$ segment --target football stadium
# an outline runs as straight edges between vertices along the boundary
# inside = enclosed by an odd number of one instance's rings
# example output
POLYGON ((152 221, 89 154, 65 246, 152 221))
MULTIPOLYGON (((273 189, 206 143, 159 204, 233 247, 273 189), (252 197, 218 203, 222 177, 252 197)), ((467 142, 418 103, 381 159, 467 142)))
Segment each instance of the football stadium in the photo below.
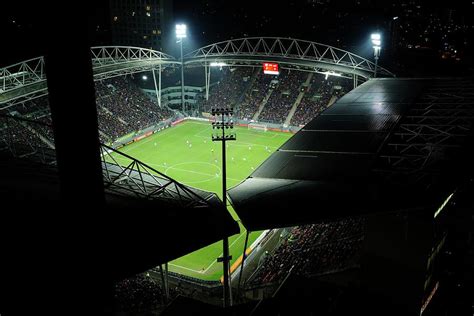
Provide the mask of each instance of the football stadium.
MULTIPOLYGON (((0 154, 6 166, 6 194, 53 205, 72 200, 83 204, 99 193, 107 222, 101 226, 107 237, 95 236, 89 247, 96 249, 99 268, 94 277, 109 270, 106 287, 116 313, 122 315, 174 315, 192 313, 194 308, 218 314, 223 307, 238 315, 262 315, 296 311, 296 305, 310 315, 315 311, 350 312, 351 306, 371 305, 370 311, 382 309, 385 300, 398 301, 389 306, 397 313, 420 314, 429 309, 431 300, 443 285, 443 275, 439 269, 443 247, 448 243, 446 213, 468 209, 471 179, 465 168, 471 155, 474 83, 470 79, 398 78, 386 68, 349 51, 313 41, 275 37, 249 37, 208 44, 178 58, 153 49, 125 46, 101 46, 89 48, 90 58, 81 61, 91 66, 91 79, 71 78, 86 92, 68 91, 71 84, 61 82, 62 60, 40 56, 1 68, 0 115, 0 154), (63 102, 66 98, 77 98, 77 108, 63 102), (318 307, 308 301, 318 297, 318 307)), ((66 276, 81 279, 68 269, 66 276)), ((381 37, 373 36, 375 46, 381 37)))
MULTIPOLYGON (((147 138, 124 147, 121 151, 142 161, 148 165, 186 185, 200 189, 217 193, 221 199, 222 194, 221 145, 211 141, 212 128, 209 122, 203 121, 189 120, 159 132, 147 138)), ((228 144, 227 151, 228 158, 227 171, 227 182, 229 187, 233 187, 242 181, 260 165, 264 160, 290 137, 290 133, 267 131, 236 127, 236 132, 239 138, 238 142, 228 144)), ((219 242, 168 263, 170 271, 205 280, 218 280, 222 275, 222 266, 215 261, 222 254, 222 246, 219 242)), ((229 239, 229 250, 233 258, 232 265, 242 253, 245 239, 245 228, 240 224, 241 233, 233 236, 229 239)), ((119 155, 115 160, 124 165, 128 165, 130 160, 119 155)), ((253 243, 262 232, 253 232, 249 238, 249 244, 253 243)), ((235 220, 239 222, 238 217, 229 204, 229 210, 235 220)))

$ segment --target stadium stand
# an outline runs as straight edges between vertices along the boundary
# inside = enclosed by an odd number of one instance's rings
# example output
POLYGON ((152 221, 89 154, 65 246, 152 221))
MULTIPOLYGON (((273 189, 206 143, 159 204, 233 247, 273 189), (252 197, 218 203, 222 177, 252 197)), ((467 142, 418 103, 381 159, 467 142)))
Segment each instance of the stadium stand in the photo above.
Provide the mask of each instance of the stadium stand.
POLYGON ((128 133, 141 130, 151 125, 171 117, 174 113, 165 107, 160 109, 143 93, 139 89, 134 83, 126 78, 120 77, 96 82, 96 93, 99 121, 99 129, 104 133, 101 133, 101 140, 104 141, 104 134, 109 137, 108 141, 114 140, 128 133))
POLYGON ((278 76, 274 91, 268 100, 258 118, 259 121, 264 121, 278 123, 283 123, 285 120, 299 93, 301 85, 307 77, 307 73, 295 71, 282 70, 278 76))
POLYGON ((263 262, 249 281, 249 286, 263 285, 267 283, 281 282, 293 266, 296 275, 309 276, 323 273, 339 271, 349 267, 357 261, 356 257, 360 249, 361 242, 363 238, 364 220, 359 218, 350 218, 338 222, 315 224, 295 227, 291 229, 289 235, 281 241, 280 245, 271 253, 265 257, 263 262))
POLYGON ((321 76, 317 75, 311 80, 310 85, 307 89, 303 98, 292 119, 292 124, 297 125, 306 125, 313 118, 321 112, 327 107, 332 95, 331 94, 334 83, 333 78, 326 80, 321 76))
POLYGON ((21 146, 23 148, 29 148, 31 152, 32 149, 46 147, 45 143, 40 138, 37 133, 33 132, 29 126, 25 121, 21 121, 9 118, 2 119, 3 123, 2 130, 2 141, 7 144, 15 145, 15 149, 19 148, 17 145, 21 146))
MULTIPOLYGON (((166 301, 166 296, 161 285, 152 278, 149 274, 142 273, 115 283, 114 294, 114 304, 117 312, 136 314, 155 314, 160 312, 165 307, 166 301)), ((178 293, 174 289, 170 289, 170 297, 175 298, 178 293)))
MULTIPOLYGON (((96 83, 96 95, 100 138, 102 142, 111 142, 124 135, 141 130, 173 116, 173 112, 166 107, 160 108, 154 103, 131 81, 126 78, 114 78, 96 83)), ((50 109, 47 96, 45 96, 18 104, 0 114, 24 118, 28 121, 17 121, 13 119, 4 119, 2 124, 5 130, 12 130, 9 135, 2 133, 2 140, 7 143, 7 137, 14 142, 32 147, 47 147, 54 148, 54 139, 50 109), (8 129, 6 124, 10 124, 8 129)))
POLYGON ((333 77, 326 78, 322 75, 314 73, 308 86, 303 85, 310 75, 305 72, 282 70, 278 76, 268 75, 263 74, 260 68, 253 68, 241 67, 232 71, 224 68, 222 80, 211 88, 209 100, 205 100, 204 96, 201 96, 201 109, 205 112, 209 112, 211 108, 225 104, 236 107, 238 118, 247 121, 267 122, 277 124, 283 124, 287 118, 291 118, 291 125, 296 126, 304 125, 351 89, 352 82, 348 79, 333 77), (304 94, 293 116, 288 117, 291 109, 295 104, 300 93, 304 94))
POLYGON ((239 106, 239 118, 245 120, 251 120, 254 116, 258 109, 261 103, 267 94, 271 80, 275 77, 273 76, 264 75, 258 68, 254 75, 254 79, 250 88, 244 96, 243 102, 239 106))
POLYGON ((250 83, 250 79, 252 76, 253 68, 249 67, 241 67, 233 69, 225 68, 222 69, 223 75, 222 79, 210 89, 209 100, 202 99, 202 111, 209 112, 212 107, 227 106, 235 106, 243 92, 247 88, 250 83))

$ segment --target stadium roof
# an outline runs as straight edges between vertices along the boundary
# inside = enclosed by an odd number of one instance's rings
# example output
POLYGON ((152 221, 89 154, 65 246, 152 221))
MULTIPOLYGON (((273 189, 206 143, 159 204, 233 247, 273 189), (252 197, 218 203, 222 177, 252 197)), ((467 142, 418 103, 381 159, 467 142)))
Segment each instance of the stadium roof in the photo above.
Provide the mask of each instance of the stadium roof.
MULTIPOLYGON (((127 196, 123 194, 106 193, 106 207, 99 209, 97 205, 93 210, 76 209, 72 200, 67 210, 61 202, 61 187, 57 167, 28 159, 19 159, 0 153, 0 165, 3 171, 0 181, 0 192, 3 202, 13 207, 5 208, 3 215, 10 228, 27 240, 24 242, 31 248, 37 241, 28 237, 48 231, 56 233, 57 225, 65 230, 74 230, 76 226, 84 227, 77 236, 88 247, 95 247, 87 242, 103 245, 103 252, 97 256, 107 269, 109 274, 118 279, 155 267, 159 264, 168 262, 239 232, 239 227, 228 212, 224 210, 222 202, 216 194, 192 189, 195 194, 206 198, 207 205, 192 208, 188 206, 157 199, 127 196), (70 223, 64 219, 65 214, 75 219, 70 223)), ((34 253, 30 250, 19 249, 24 252, 20 258, 33 262, 34 253)), ((81 192, 77 192, 77 200, 91 199, 81 192)), ((68 245, 72 250, 76 245, 68 245)), ((71 240, 64 240, 65 245, 71 240)))
POLYGON ((306 69, 312 71, 317 69, 361 76, 364 78, 372 78, 376 69, 379 77, 394 76, 394 74, 382 67, 375 67, 374 63, 362 57, 338 48, 319 43, 289 38, 275 37, 251 37, 247 38, 233 39, 209 45, 198 49, 185 55, 184 62, 187 65, 202 65, 212 62, 223 62, 229 65, 256 65, 260 66, 264 62, 277 62, 288 67, 295 67, 298 69, 306 69))
MULTIPOLYGON (((205 87, 205 74, 203 69, 199 68, 192 68, 188 67, 185 71, 185 79, 184 77, 185 86, 201 87, 205 87)), ((171 68, 167 71, 163 72, 161 77, 162 83, 162 89, 170 87, 174 87, 181 86, 181 74, 179 69, 175 68, 171 68)), ((210 77, 210 82, 211 84, 215 83, 220 80, 222 76, 222 72, 219 68, 213 67, 213 71, 210 77)), ((153 80, 142 81, 141 77, 136 80, 141 84, 139 85, 148 89, 155 89, 153 80)))
POLYGON ((473 175, 468 163, 472 156, 472 148, 468 144, 472 139, 472 123, 474 119, 474 84, 471 80, 455 79, 378 79, 368 81, 343 97, 299 131, 242 183, 231 189, 228 193, 235 209, 245 227, 251 231, 311 223, 329 219, 373 213, 420 209, 426 209, 432 216, 465 177, 473 175))

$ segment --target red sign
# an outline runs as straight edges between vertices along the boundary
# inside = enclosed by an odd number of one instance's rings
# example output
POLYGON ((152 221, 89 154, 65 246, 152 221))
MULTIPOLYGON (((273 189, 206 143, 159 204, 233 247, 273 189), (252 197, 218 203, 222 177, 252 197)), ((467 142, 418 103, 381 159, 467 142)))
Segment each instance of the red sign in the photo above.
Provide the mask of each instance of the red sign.
POLYGON ((265 74, 278 75, 279 75, 278 64, 274 63, 265 62, 264 64, 263 62, 263 70, 265 74))

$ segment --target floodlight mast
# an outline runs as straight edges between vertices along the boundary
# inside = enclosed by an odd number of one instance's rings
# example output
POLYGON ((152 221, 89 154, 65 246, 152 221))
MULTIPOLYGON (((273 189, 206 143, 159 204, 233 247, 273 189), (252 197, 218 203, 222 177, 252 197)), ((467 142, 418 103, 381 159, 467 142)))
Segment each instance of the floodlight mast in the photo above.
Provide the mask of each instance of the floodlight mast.
POLYGON ((371 38, 374 51, 375 66, 374 69, 374 78, 378 77, 377 76, 378 59, 379 59, 381 48, 381 35, 378 33, 373 33, 372 35, 371 33, 371 38))
MULTIPOLYGON (((226 181, 226 141, 231 141, 236 140, 236 135, 234 131, 226 135, 226 129, 230 129, 233 130, 234 126, 233 120, 231 118, 233 114, 233 108, 220 107, 220 108, 211 108, 211 115, 216 118, 212 123, 212 128, 217 130, 222 129, 222 134, 218 131, 212 134, 212 141, 222 141, 222 197, 225 211, 227 212, 226 181), (218 119, 220 115, 220 122, 218 119)), ((223 262, 224 283, 223 300, 224 308, 227 307, 232 306, 232 301, 229 275, 230 261, 232 257, 229 253, 228 237, 223 238, 223 256, 217 259, 218 262, 223 262)))
POLYGON ((184 73, 183 52, 183 39, 186 38, 186 30, 187 28, 185 24, 177 24, 176 27, 176 36, 178 39, 179 44, 180 42, 180 50, 181 70, 181 94, 182 108, 183 114, 186 114, 185 110, 184 91, 184 73))

